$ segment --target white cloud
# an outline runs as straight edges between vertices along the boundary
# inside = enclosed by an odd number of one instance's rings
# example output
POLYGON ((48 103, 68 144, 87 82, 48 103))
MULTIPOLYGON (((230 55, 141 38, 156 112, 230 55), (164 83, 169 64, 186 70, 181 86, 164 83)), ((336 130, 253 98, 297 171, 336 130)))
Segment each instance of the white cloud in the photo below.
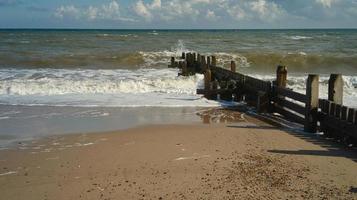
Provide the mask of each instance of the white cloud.
POLYGON ((148 21, 150 21, 155 18, 161 19, 167 21, 175 19, 188 17, 195 18, 200 14, 199 10, 193 7, 196 3, 202 2, 213 1, 211 0, 187 0, 183 1, 177 0, 170 0, 163 3, 159 0, 154 0, 150 3, 146 4, 141 0, 140 0, 135 3, 133 8, 134 12, 139 16, 143 18, 148 21))
POLYGON ((59 18, 63 18, 68 16, 69 17, 74 17, 78 18, 80 13, 80 11, 73 5, 70 5, 66 6, 60 6, 60 7, 56 9, 55 16, 59 18))
POLYGON ((152 4, 150 6, 151 9, 154 9, 161 8, 161 0, 153 0, 152 4))
POLYGON ((259 0, 251 2, 250 3, 250 8, 257 16, 258 14, 258 18, 264 21, 273 21, 277 19, 283 15, 284 14, 284 10, 275 3, 273 2, 269 2, 265 0, 259 0))
POLYGON ((229 14, 234 20, 238 20, 238 21, 246 18, 247 16, 245 11, 238 5, 235 5, 231 7, 227 10, 229 14))
POLYGON ((206 16, 206 19, 213 21, 217 20, 219 17, 220 16, 216 16, 215 12, 209 9, 208 9, 205 18, 206 16))
POLYGON ((339 0, 315 0, 316 2, 320 4, 324 7, 327 8, 331 8, 332 4, 337 2, 339 0))
POLYGON ((73 5, 65 6, 60 6, 60 7, 56 9, 55 16, 59 18, 67 18, 86 19, 91 21, 96 20, 104 20, 125 21, 134 21, 133 19, 127 18, 121 16, 120 7, 119 3, 114 0, 110 2, 111 3, 100 5, 102 6, 95 7, 97 6, 90 6, 87 8, 78 8, 73 5))
POLYGON ((259 19, 257 20, 268 22, 272 22, 278 20, 283 17, 286 13, 286 11, 280 6, 274 2, 269 1, 265 0, 253 0, 249 1, 243 0, 238 0, 238 2, 231 2, 227 4, 225 4, 225 8, 226 8, 228 13, 233 19, 238 21, 245 20, 254 20, 259 19))
MULTIPOLYGON (((134 10, 136 14, 144 18, 148 21, 150 21, 152 18, 153 17, 150 11, 148 10, 150 9, 149 6, 145 5, 142 0, 141 0, 137 2, 134 7, 134 10)), ((161 5, 161 0, 160 3, 161 5)))

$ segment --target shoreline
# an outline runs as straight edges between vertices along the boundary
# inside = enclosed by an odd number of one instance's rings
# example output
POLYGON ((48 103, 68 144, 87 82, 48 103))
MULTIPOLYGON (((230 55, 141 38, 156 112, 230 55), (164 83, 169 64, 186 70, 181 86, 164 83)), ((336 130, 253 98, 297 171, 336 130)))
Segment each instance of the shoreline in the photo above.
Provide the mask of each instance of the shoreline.
POLYGON ((118 131, 60 136, 55 136, 32 143, 30 149, 0 151, 0 190, 3 198, 8 199, 162 199, 284 199, 352 199, 357 197, 356 152, 352 150, 345 150, 340 146, 320 138, 316 135, 301 134, 270 125, 258 119, 249 116, 239 121, 240 115, 236 116, 238 120, 229 123, 230 116, 218 111, 212 111, 210 121, 218 116, 217 120, 226 123, 198 124, 147 125, 118 131))

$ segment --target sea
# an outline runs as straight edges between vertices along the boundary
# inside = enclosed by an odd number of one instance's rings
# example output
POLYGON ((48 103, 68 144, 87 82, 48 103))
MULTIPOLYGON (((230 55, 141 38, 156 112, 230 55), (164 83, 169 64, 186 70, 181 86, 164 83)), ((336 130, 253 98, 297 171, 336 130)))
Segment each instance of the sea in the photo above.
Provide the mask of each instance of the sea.
POLYGON ((215 55, 219 66, 228 68, 231 60, 236 61, 239 72, 266 80, 274 80, 277 65, 285 65, 288 69, 288 87, 298 92, 305 93, 305 83, 308 74, 320 74, 320 98, 326 98, 328 79, 331 73, 344 74, 344 104, 351 107, 357 107, 357 29, 289 30, 93 30, 1 29, 0 34, 0 145, 18 140, 42 135, 113 130, 130 127, 142 123, 160 123, 165 121, 169 123, 200 120, 191 116, 198 109, 229 105, 231 102, 212 101, 196 94, 196 89, 203 87, 203 75, 187 77, 178 76, 178 69, 168 69, 171 56, 180 56, 182 52, 198 52, 204 55, 215 55))

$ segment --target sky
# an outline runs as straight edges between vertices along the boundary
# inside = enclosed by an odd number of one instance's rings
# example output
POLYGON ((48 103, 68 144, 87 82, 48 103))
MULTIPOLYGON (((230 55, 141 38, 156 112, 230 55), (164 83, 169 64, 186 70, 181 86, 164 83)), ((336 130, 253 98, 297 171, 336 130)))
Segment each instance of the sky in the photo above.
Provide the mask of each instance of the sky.
POLYGON ((264 29, 287 28, 357 28, 357 0, 49 0, 0 0, 0 28, 57 28, 116 29, 264 29))

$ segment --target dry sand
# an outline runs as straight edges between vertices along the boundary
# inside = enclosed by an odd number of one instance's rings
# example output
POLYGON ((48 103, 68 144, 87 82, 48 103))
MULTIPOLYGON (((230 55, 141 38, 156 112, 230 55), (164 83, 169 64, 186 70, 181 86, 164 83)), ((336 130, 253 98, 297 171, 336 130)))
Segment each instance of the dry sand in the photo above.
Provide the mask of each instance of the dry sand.
POLYGON ((146 126, 118 132, 51 137, 43 140, 18 144, 16 149, 0 151, 0 199, 42 200, 49 199, 349 199, 357 199, 357 171, 356 152, 342 147, 313 135, 306 135, 274 127, 254 119, 249 119, 230 124, 221 123, 215 124, 173 125, 146 126))

